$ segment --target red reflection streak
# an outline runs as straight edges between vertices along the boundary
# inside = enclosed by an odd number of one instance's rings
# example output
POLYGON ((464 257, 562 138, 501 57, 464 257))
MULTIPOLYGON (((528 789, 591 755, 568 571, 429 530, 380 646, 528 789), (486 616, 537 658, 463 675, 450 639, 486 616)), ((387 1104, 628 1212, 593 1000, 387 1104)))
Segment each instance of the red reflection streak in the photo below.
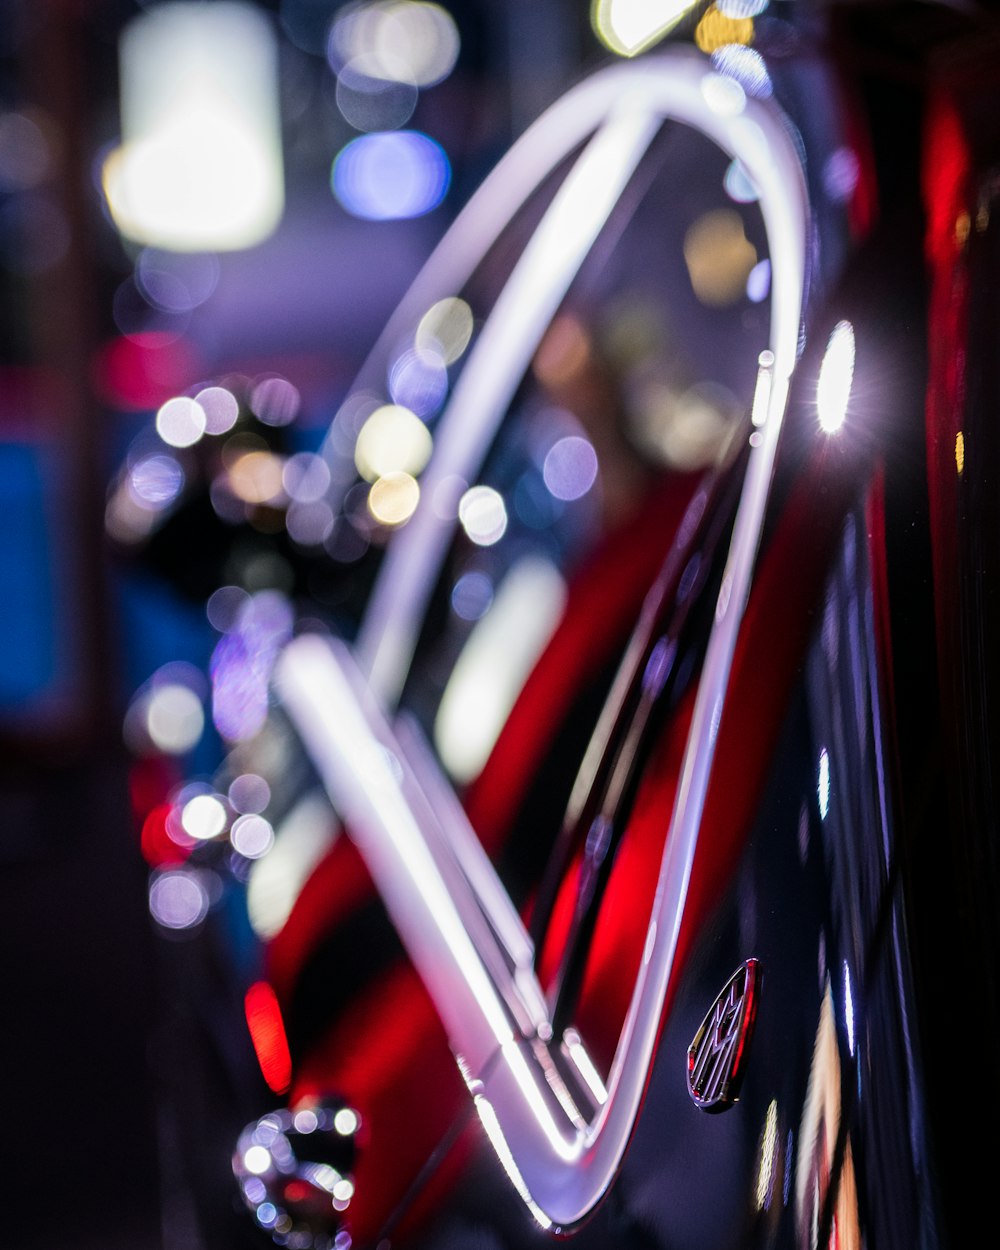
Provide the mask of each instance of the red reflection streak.
POLYGON ((264 1079, 271 1090, 278 1094, 286 1092, 291 1085, 291 1059, 280 1008, 274 991, 268 983, 261 981, 251 985, 245 995, 245 1015, 252 1042, 264 1079))
POLYGON ((968 203, 973 200, 970 182, 970 154, 961 119, 953 102, 940 93, 929 103, 923 181, 927 223, 925 249, 931 283, 928 336, 929 351, 926 420, 928 479, 938 638, 946 657, 941 672, 953 671, 955 647, 950 611, 958 532, 958 480, 956 474, 955 448, 965 409, 965 373, 969 291, 969 277, 964 236, 958 226, 968 203))

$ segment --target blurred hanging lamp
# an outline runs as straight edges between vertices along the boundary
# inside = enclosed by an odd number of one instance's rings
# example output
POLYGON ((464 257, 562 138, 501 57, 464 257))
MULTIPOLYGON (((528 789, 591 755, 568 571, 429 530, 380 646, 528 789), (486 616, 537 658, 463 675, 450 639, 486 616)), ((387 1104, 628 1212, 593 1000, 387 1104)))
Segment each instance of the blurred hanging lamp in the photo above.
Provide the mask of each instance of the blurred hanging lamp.
POLYGON ((244 249, 262 241, 277 227, 284 201, 277 75, 277 49, 267 16, 251 4, 228 0, 206 3, 185 1, 158 5, 134 19, 123 31, 119 47, 122 144, 110 154, 103 168, 104 189, 115 224, 122 234, 135 241, 179 252, 244 249))

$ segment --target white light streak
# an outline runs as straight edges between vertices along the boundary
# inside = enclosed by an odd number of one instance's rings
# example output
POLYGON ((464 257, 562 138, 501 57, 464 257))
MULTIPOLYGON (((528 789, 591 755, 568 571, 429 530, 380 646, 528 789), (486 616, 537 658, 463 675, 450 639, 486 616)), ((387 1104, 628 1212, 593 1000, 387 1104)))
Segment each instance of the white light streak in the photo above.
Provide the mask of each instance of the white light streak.
POLYGON ((830 790, 830 764, 827 750, 824 746, 820 753, 818 766, 817 793, 819 808, 821 819, 825 821, 829 812, 830 790))
POLYGON ((838 323, 831 334, 820 369, 817 387, 817 406, 820 426, 826 433, 835 434, 841 429, 846 418, 853 379, 855 360, 855 337, 851 323, 845 320, 838 323))

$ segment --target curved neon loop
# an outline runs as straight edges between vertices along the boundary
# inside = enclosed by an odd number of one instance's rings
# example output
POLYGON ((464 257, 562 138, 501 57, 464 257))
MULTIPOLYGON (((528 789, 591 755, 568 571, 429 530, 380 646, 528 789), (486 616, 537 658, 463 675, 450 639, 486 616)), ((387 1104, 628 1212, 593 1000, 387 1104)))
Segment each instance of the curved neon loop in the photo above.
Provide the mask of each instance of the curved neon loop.
POLYGON ((542 991, 534 975, 531 943, 446 781, 415 735, 392 728, 381 707, 394 701, 411 658, 418 623, 453 527, 426 506, 396 539, 387 557, 354 658, 349 651, 306 636, 290 645, 279 664, 279 692, 337 807, 341 811, 433 1000, 501 1162, 540 1224, 566 1229, 583 1219, 607 1191, 619 1167, 639 1111, 669 984, 738 630, 745 610, 798 343, 803 303, 808 206, 799 162, 781 114, 774 106, 746 98, 693 53, 677 52, 654 60, 614 66, 573 90, 526 133, 458 219, 387 331, 390 341, 437 299, 454 291, 515 209, 557 162, 595 132, 548 211, 480 335, 440 426, 437 452, 423 484, 426 499, 452 473, 471 480, 538 341, 633 169, 663 119, 679 120, 704 133, 744 166, 759 192, 773 268, 770 351, 763 355, 753 409, 751 450, 697 695, 641 965, 605 1090, 577 1037, 554 1038, 542 991), (579 1071, 580 1090, 560 1088, 556 1051, 579 1071), (553 252, 548 246, 569 212, 579 224, 575 236, 553 252))

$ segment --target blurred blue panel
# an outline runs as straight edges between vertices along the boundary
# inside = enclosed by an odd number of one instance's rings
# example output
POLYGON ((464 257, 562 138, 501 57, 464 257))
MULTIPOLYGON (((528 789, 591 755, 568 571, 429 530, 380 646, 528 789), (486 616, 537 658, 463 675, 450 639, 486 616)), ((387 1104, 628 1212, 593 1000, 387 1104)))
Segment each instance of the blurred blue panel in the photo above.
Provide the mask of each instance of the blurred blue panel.
POLYGON ((2 522, 0 540, 0 708, 7 710, 20 708, 50 687, 57 675, 57 655, 51 539, 45 507, 41 448, 25 444, 0 443, 0 515, 2 522))

